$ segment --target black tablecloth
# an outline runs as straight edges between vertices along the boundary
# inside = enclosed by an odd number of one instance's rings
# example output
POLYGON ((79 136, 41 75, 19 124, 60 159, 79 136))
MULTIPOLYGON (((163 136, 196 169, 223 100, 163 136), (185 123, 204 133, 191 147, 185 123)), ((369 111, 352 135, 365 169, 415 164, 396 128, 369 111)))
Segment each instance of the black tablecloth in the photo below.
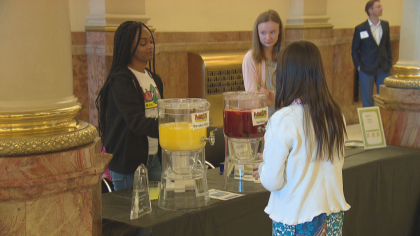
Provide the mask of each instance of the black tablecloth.
MULTIPOLYGON (((420 235, 420 149, 397 147, 388 147, 380 149, 366 150, 360 148, 352 149, 347 148, 345 153, 346 157, 343 172, 344 193, 347 201, 352 207, 344 216, 343 236, 381 235, 420 235)), ((102 235, 189 235, 193 236, 206 235, 271 235, 271 221, 263 210, 268 202, 269 192, 265 191, 250 193, 238 198, 226 201, 211 199, 209 206, 201 209, 182 211, 169 211, 159 208, 156 200, 152 202, 152 212, 136 220, 130 220, 129 216, 131 204, 131 188, 102 195, 103 216, 102 221, 102 235)), ((222 177, 218 173, 218 169, 208 170, 208 188, 221 189, 222 177)))
POLYGON ((343 181, 345 198, 352 207, 344 216, 343 235, 348 236, 378 235, 401 236, 411 235, 420 236, 420 149, 397 147, 392 147, 370 150, 365 150, 360 153, 360 150, 346 150, 346 157, 343 172, 343 181))

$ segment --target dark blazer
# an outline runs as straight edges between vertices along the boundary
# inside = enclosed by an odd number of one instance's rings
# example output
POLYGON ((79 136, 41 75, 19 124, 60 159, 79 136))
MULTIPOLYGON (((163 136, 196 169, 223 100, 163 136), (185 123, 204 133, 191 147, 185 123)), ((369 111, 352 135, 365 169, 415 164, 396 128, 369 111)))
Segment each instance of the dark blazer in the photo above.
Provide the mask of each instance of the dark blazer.
POLYGON ((353 62, 356 68, 360 67, 362 71, 368 74, 377 74, 381 70, 384 72, 389 72, 392 67, 392 56, 390 40, 389 24, 387 21, 381 20, 381 25, 383 30, 383 34, 379 46, 377 44, 372 34, 370 27, 369 22, 367 21, 355 27, 354 35, 352 45, 352 54, 353 62), (364 31, 368 33, 369 37, 362 39, 360 33, 364 31))
MULTIPOLYGON (((145 106, 144 102, 143 91, 138 81, 133 73, 127 67, 123 67, 115 70, 111 76, 108 86, 108 105, 106 117, 106 139, 105 143, 106 151, 113 154, 113 157, 109 164, 110 170, 124 174, 133 173, 142 162, 145 166, 147 163, 149 148, 147 136, 154 138, 158 138, 159 134, 158 129, 158 120, 154 118, 147 118, 145 115, 145 106)), ((157 74, 154 79, 162 99, 163 99, 163 84, 160 77, 157 74)))

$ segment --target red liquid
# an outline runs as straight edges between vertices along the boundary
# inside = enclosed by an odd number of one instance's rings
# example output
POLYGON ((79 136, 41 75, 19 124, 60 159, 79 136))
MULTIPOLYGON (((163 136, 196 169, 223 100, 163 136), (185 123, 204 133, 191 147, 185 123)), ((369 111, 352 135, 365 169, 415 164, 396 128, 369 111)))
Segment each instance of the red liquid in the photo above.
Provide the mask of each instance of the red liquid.
POLYGON ((258 128, 264 125, 253 126, 252 120, 252 116, 251 111, 238 111, 224 110, 224 132, 226 136, 237 138, 258 138, 263 137, 265 132, 258 132, 258 128))

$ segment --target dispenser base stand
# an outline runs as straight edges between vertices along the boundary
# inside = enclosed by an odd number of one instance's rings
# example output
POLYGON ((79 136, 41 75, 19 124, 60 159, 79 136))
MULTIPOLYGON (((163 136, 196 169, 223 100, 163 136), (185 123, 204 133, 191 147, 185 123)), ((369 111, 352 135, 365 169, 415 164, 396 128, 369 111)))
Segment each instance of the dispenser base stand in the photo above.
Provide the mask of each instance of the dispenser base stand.
POLYGON ((246 161, 228 157, 225 162, 224 168, 222 188, 227 191, 240 192, 240 193, 261 191, 265 189, 264 188, 259 180, 255 180, 255 179, 252 175, 253 169, 253 165, 257 164, 262 162, 258 160, 246 160, 246 161))

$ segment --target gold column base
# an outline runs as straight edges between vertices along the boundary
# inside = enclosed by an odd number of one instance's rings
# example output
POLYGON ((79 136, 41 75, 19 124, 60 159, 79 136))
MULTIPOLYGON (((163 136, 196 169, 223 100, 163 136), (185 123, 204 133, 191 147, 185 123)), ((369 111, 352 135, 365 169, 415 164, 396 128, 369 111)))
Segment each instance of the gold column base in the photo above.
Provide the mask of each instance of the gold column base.
POLYGON ((0 139, 0 156, 15 156, 37 154, 60 151, 69 149, 81 146, 93 142, 97 135, 97 129, 92 125, 86 122, 81 122, 77 125, 76 129, 70 132, 50 135, 30 137, 22 137, 8 138, 0 139))
POLYGON ((82 109, 82 105, 79 103, 72 107, 60 109, 45 111, 28 112, 19 114, 11 113, 0 113, 0 156, 13 156, 37 154, 51 152, 60 151, 80 146, 87 144, 93 141, 97 135, 97 131, 95 127, 89 123, 77 121, 76 116, 78 112, 82 109))
POLYGON ((30 137, 35 136, 51 135, 75 131, 78 125, 78 122, 75 118, 78 112, 82 109, 82 105, 79 103, 74 106, 60 109, 43 111, 27 112, 18 114, 14 113, 0 113, 0 138, 30 137))
POLYGON ((420 69, 419 67, 415 67, 401 66, 395 65, 393 67, 396 72, 396 75, 388 77, 385 79, 384 84, 388 87, 396 88, 411 89, 420 89, 420 69))

